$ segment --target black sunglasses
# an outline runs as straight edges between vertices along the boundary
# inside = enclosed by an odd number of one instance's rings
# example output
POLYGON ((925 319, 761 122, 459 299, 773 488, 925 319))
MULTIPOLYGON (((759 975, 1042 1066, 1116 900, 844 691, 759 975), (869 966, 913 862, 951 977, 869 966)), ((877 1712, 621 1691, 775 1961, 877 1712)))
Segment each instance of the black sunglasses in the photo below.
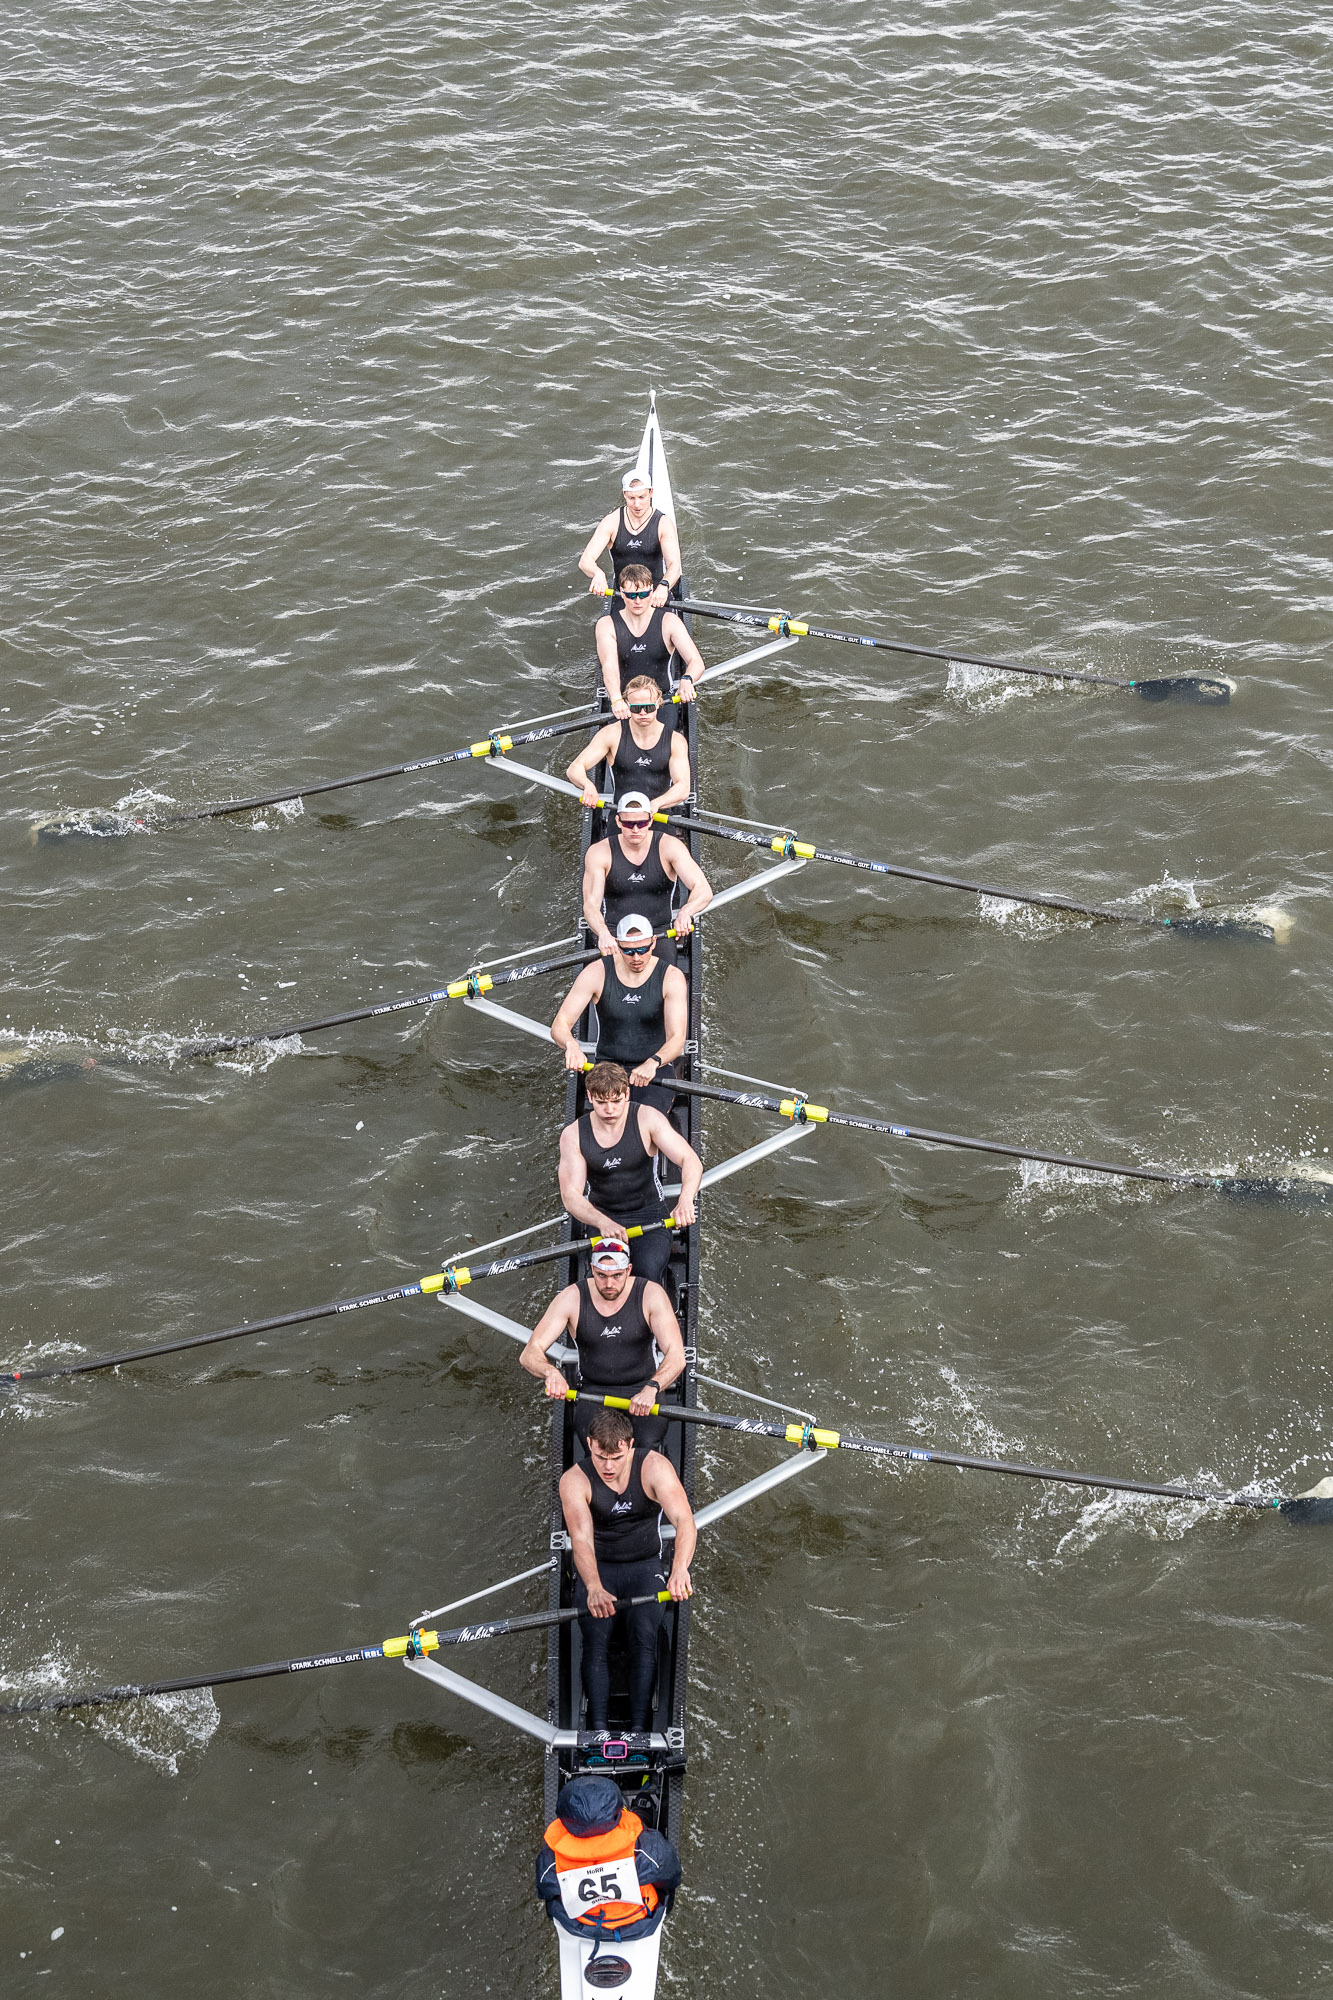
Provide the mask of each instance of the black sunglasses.
POLYGON ((629 601, 637 601, 652 597, 654 588, 643 590, 630 590, 622 587, 621 593, 622 597, 629 601))

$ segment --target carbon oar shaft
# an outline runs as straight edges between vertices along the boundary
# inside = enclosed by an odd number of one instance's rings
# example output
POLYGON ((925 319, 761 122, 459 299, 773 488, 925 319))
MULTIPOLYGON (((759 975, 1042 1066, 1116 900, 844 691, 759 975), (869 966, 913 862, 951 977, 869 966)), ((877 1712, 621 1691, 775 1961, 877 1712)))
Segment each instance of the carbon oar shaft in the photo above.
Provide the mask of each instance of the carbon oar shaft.
POLYGON ((664 1079, 663 1087, 681 1093, 773 1112, 799 1123, 820 1123, 873 1132, 923 1143, 1013 1158, 1105 1175, 1247 1196, 1290 1196, 1300 1187, 1311 1196, 1326 1200, 1333 1194, 1333 1187, 1325 1183, 1294 1183, 1290 1178, 1221 1176, 1094 1160, 1000 1141, 982 1139, 885 1120, 835 1112, 802 1099, 777 1099, 754 1093, 742 1093, 679 1079, 664 1079))
MULTIPOLYGON (((219 1686, 368 1661, 417 1658, 446 1646, 467 1644, 572 1622, 580 1613, 573 1607, 550 1612, 523 1615, 444 1631, 416 1631, 369 1646, 290 1658, 275 1662, 172 1679, 27 1698, 19 1702, 0 1706, 0 1717, 21 1717, 219 1686)), ((616 1600, 618 1610, 670 1599, 670 1591, 616 1600)))
MULTIPOLYGON (((0 1371, 0 1386, 56 1379, 110 1370, 125 1365, 311 1322, 365 1308, 439 1293, 450 1294, 479 1279, 502 1274, 589 1251, 605 1240, 600 1236, 573 1240, 475 1266, 453 1265, 408 1284, 330 1302, 218 1330, 126 1350, 96 1358, 37 1369, 0 1371)), ((661 1221, 631 1227, 625 1232, 630 1239, 675 1226, 672 1216, 661 1221)))
POLYGON ((974 666, 990 670, 1120 689, 1151 701, 1169 698, 1173 695, 1207 705, 1223 705, 1229 701, 1231 682, 1221 675, 1178 675, 1162 677, 1126 678, 1018 662, 869 635, 861 635, 810 624, 782 612, 769 616, 679 599, 679 609, 719 621, 771 631, 781 637, 810 637, 905 655, 974 666))
POLYGON ((192 1059, 240 1050, 260 1044, 306 1035, 361 1020, 380 1017, 449 1000, 480 997, 494 988, 589 963, 601 954, 595 949, 558 957, 493 975, 476 973, 419 994, 370 1005, 305 1022, 253 1031, 243 1035, 207 1039, 186 1044, 179 1052, 181 1059, 192 1059))
POLYGON ((789 835, 776 836, 720 826, 693 816, 670 812, 653 815, 662 824, 773 852, 786 859, 817 860, 842 865, 873 874, 919 882, 928 885, 1145 928, 1172 930, 1175 934, 1244 937, 1272 943, 1276 936, 1272 926, 1258 920, 1209 916, 1153 917, 1108 906, 1095 905, 1057 894, 1025 891, 866 858, 821 847, 789 835))
MULTIPOLYGON (((1119 1492, 1232 1506, 1259 1511, 1280 1511, 1304 1503, 1310 1496, 1275 1498, 1242 1493, 1228 1494, 1200 1487, 1149 1482, 1059 1468, 1032 1466, 1018 1462, 976 1457, 943 1450, 856 1437, 808 1423, 782 1424, 755 1418, 736 1418, 668 1403, 654 1404, 651 1414, 671 1420, 773 1438, 811 1450, 844 1450, 923 1463, 932 1463, 1035 1480, 1119 1492)), ((631 1407, 627 1398, 602 1397, 570 1390, 567 1398, 627 1411, 631 1407)))
POLYGON ((571 718, 510 736, 495 732, 486 740, 453 751, 434 754, 342 778, 293 787, 263 795, 225 801, 169 817, 158 825, 175 825, 234 814, 353 787, 461 761, 503 754, 514 747, 547 740, 584 728, 599 717, 599 711, 589 710, 571 718))

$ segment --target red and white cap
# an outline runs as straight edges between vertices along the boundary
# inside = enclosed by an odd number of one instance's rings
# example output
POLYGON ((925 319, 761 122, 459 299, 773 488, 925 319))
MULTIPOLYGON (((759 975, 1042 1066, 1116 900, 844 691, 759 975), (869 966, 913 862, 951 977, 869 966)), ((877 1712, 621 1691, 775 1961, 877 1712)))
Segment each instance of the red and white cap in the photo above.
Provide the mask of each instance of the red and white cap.
POLYGON ((591 1255, 591 1264, 594 1269, 621 1271, 629 1268, 631 1264, 631 1255, 627 1244, 617 1239, 607 1238, 595 1247, 591 1255))

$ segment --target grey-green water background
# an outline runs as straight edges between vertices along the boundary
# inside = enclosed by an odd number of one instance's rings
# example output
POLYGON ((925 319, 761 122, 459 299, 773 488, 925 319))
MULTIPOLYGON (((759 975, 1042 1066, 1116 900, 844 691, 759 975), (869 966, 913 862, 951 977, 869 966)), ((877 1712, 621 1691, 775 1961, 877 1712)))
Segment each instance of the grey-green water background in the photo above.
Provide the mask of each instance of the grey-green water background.
MULTIPOLYGON (((812 868, 708 932, 710 1055, 845 1108, 1166 1164, 1274 1166, 1333 1144, 1328 1098, 1329 19, 1293 5, 791 6, 296 4, 14 4, 3 46, 3 1027, 84 1070, 3 1086, 0 1218, 7 1365, 187 1332, 436 1270, 444 1253, 551 1213, 561 1081, 541 1048, 461 1009, 352 1029, 266 1063, 173 1067, 180 1038, 406 991, 571 928, 577 827, 565 805, 469 767, 246 822, 59 848, 27 844, 40 813, 134 797, 185 804, 439 749, 586 693, 591 618, 573 565, 659 390, 690 573, 705 590, 942 643, 1124 674, 1225 668, 1240 691, 1216 713, 1007 683, 814 643, 705 703, 705 801, 862 852, 1159 908, 1282 901, 1296 926, 1280 951, 988 916, 967 899, 812 868)), ((717 1530, 699 1561, 684 1890, 667 1938, 664 1991, 704 1996, 1282 1996, 1330 1991, 1330 1538, 1257 1519, 833 1460, 717 1530)), ((1329 1468, 1327 1215, 1130 1190, 825 1131, 708 1201, 703 1331, 712 1371, 874 1434, 1140 1474, 1302 1487, 1329 1468)), ((214 1354, 25 1394, 3 1409, 3 1689, 180 1673, 373 1639, 542 1555, 545 1421, 507 1343, 421 1302, 214 1354)), ((0 1971, 6 1992, 228 1996, 551 1994, 554 1953, 530 1891, 541 1810, 539 1752, 384 1665, 0 1737, 0 1971)), ((463 1669, 538 1705, 538 1642, 472 1655, 463 1669)), ((773 1452, 722 1440, 703 1450, 701 1494, 749 1477, 773 1452)), ((711 1119, 714 1160, 770 1129, 752 1112, 711 1119)), ((550 1288, 511 1278, 486 1296, 523 1318, 550 1288)))

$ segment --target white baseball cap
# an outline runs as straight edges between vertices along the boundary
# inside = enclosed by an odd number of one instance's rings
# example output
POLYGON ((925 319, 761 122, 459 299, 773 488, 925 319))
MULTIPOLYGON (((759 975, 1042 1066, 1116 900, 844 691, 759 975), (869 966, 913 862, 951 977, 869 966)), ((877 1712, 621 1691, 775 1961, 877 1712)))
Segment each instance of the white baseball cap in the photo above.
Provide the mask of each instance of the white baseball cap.
POLYGON ((628 811, 638 813, 652 813, 651 803, 647 795, 635 790, 622 795, 617 801, 615 809, 618 815, 628 811))
POLYGON ((622 491, 627 490, 633 486, 640 485, 652 491, 652 481, 636 467, 628 470, 622 477, 622 491))
POLYGON ((618 942, 625 942, 635 938, 650 938, 654 935, 653 928, 649 920, 641 914, 633 913, 623 918, 617 927, 616 938, 618 942))

